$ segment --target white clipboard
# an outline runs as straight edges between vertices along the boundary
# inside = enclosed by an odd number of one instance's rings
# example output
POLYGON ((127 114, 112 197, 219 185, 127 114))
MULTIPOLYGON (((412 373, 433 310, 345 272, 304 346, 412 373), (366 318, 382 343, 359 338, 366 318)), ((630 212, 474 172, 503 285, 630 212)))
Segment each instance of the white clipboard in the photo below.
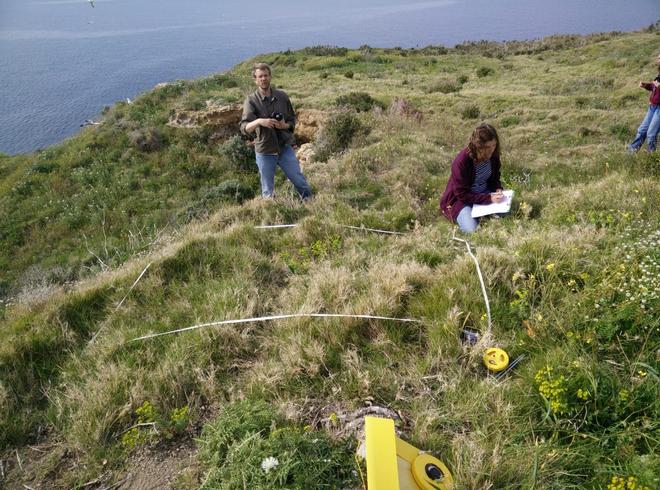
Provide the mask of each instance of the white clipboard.
POLYGON ((473 205, 471 214, 472 218, 476 218, 492 214, 507 213, 510 211, 512 200, 514 194, 514 190, 506 190, 502 192, 506 199, 502 202, 483 205, 477 204, 473 205))

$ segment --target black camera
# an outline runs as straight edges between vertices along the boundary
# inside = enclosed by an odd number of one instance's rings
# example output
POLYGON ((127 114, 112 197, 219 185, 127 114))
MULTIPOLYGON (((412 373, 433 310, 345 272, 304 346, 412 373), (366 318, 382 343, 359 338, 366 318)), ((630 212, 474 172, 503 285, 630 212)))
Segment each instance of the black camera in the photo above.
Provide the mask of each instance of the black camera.
POLYGON ((269 117, 278 121, 282 121, 284 118, 283 114, 278 112, 273 112, 269 117))

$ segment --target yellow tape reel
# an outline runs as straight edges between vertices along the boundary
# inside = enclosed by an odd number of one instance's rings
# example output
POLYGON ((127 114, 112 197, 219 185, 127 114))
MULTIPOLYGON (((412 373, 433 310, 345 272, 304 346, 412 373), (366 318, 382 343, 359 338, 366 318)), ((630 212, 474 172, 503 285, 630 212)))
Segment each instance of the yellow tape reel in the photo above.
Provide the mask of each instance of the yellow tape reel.
POLYGON ((509 364, 509 357, 507 353, 503 350, 495 347, 487 348, 484 354, 483 359, 484 364, 488 370, 495 372, 499 372, 505 369, 509 364))
POLYGON ((367 478, 367 487, 371 490, 454 490, 453 478, 449 470, 442 461, 418 449, 395 435, 394 421, 390 419, 366 416, 365 423, 367 478))
POLYGON ((427 490, 449 490, 453 488, 453 481, 452 476, 448 468, 438 459, 428 454, 420 454, 413 460, 411 470, 415 481, 420 489, 427 490))

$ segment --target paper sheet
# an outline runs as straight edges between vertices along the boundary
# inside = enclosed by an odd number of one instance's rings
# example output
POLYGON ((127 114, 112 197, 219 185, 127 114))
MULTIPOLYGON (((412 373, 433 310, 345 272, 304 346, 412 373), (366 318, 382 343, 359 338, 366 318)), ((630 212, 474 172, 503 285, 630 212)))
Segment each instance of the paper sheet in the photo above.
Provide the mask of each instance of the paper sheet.
POLYGON ((493 203, 485 205, 475 204, 472 208, 471 217, 476 218, 492 214, 504 213, 508 213, 511 207, 512 199, 514 192, 513 190, 506 190, 502 192, 506 198, 504 201, 497 203, 493 203))

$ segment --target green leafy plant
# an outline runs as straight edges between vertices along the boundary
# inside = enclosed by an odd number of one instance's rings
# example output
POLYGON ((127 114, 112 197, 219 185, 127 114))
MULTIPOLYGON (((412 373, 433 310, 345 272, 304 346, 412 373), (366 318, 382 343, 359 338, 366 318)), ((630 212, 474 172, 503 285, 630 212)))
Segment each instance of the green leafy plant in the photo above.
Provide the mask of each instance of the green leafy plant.
POLYGON ((219 146, 218 150, 219 154, 227 158, 233 166, 243 171, 250 171, 255 172, 256 167, 254 147, 247 144, 243 138, 239 135, 234 135, 219 146))
POLYGON ((174 409, 166 416, 159 412, 154 405, 147 400, 140 407, 136 408, 134 413, 136 418, 137 423, 123 434, 121 438, 121 443, 123 447, 129 450, 135 449, 136 447, 154 442, 160 437, 167 439, 171 439, 183 433, 189 424, 190 418, 190 409, 188 405, 174 409))
POLYGON ((435 81, 431 84, 425 89, 427 93, 440 92, 446 94, 450 93, 459 92, 462 87, 462 83, 458 80, 444 79, 440 79, 435 81))
POLYGON ((483 78, 492 75, 495 71, 493 68, 484 66, 482 66, 477 69, 476 73, 479 78, 483 78))
POLYGON ((469 119, 467 120, 476 119, 480 116, 480 110, 478 106, 474 104, 469 104, 460 109, 460 113, 463 119, 469 119))
POLYGON ((261 402, 241 402, 225 409, 218 419, 206 426, 201 440, 202 448, 202 458, 207 470, 201 489, 228 489, 243 485, 257 489, 278 488, 301 489, 315 488, 321 485, 331 488, 343 488, 356 484, 351 444, 345 441, 334 441, 323 432, 284 423, 269 406, 261 402))
POLYGON ((339 153, 348 148, 351 142, 358 136, 368 133, 369 129, 360 120, 354 112, 344 111, 333 115, 328 119, 319 134, 315 143, 315 160, 321 161, 325 161, 333 154, 339 153))
POLYGON ((383 106, 366 92, 351 92, 339 96, 335 101, 335 105, 341 107, 346 107, 355 111, 356 112, 369 112, 374 106, 378 106, 382 107, 383 106))

